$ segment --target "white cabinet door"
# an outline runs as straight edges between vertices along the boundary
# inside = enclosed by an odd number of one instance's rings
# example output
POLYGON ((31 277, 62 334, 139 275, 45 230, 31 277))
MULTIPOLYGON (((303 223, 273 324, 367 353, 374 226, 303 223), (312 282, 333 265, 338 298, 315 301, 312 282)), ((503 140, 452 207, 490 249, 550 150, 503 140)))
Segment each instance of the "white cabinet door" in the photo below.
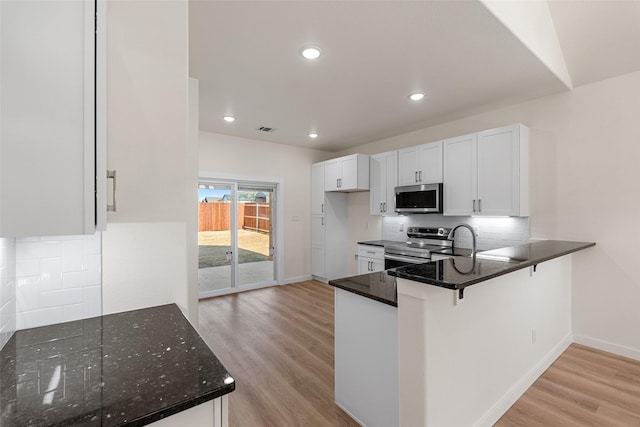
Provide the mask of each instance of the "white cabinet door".
POLYGON ((467 216, 475 214, 477 207, 475 202, 477 190, 477 184, 476 180, 477 174, 476 158, 477 138, 476 133, 464 136, 452 138, 444 140, 444 183, 443 187, 444 197, 444 215, 448 215, 467 216))
POLYGON ((360 257, 359 255, 358 260, 358 274, 365 274, 374 272, 383 271, 384 269, 384 262, 377 259, 365 257, 360 257))
POLYGON ((324 183, 325 167, 323 162, 312 164, 311 185, 311 203, 312 215, 320 215, 324 214, 324 189, 325 181, 324 183))
POLYGON ((444 140, 444 215, 524 216, 529 216, 528 163, 528 128, 517 124, 500 128, 483 131, 476 134, 444 140))
POLYGON ((324 181, 324 187, 325 191, 335 191, 339 190, 339 180, 341 177, 342 170, 342 165, 340 159, 332 159, 324 162, 325 166, 324 181))
POLYGON ((419 159, 420 167, 418 171, 418 179, 420 184, 424 184, 439 183, 443 182, 443 140, 430 143, 419 146, 419 159))
POLYGON ((351 155, 325 161, 325 191, 341 191, 345 192, 354 191, 364 191, 369 190, 369 156, 360 154, 351 155))
POLYGON ((521 201, 528 200, 528 195, 525 189, 521 192, 521 179, 525 179, 520 172, 525 166, 525 155, 521 155, 521 149, 528 146, 524 137, 520 138, 520 124, 507 127, 478 132, 477 165, 478 182, 477 187, 478 212, 480 215, 499 216, 524 216, 528 215, 527 209, 521 209, 521 201))
POLYGON ((357 245, 358 265, 358 274, 364 274, 384 270, 384 247, 362 244, 357 245))
POLYGON ((383 213, 385 216, 396 215, 395 210, 395 189, 398 185, 398 154, 396 150, 392 152, 386 153, 384 158, 385 172, 384 190, 385 194, 383 202, 383 213))
POLYGON ((443 179, 442 173, 443 169, 443 156, 442 152, 443 142, 441 141, 434 142, 406 148, 398 151, 398 181, 401 186, 408 185, 437 183, 441 183, 443 179))
POLYGON ((370 215, 383 215, 383 201, 386 197, 385 178, 385 159, 383 154, 370 156, 370 215))
POLYGON ((398 151, 398 186, 414 185, 418 183, 418 173, 420 168, 419 159, 419 146, 415 146, 402 149, 398 151))
POLYGON ((370 165, 370 215, 395 215, 394 209, 395 207, 395 194, 394 190, 397 185, 397 168, 398 160, 397 151, 391 151, 371 156, 370 165))
POLYGON ((320 215, 313 215, 311 223, 311 275, 326 278, 325 255, 325 217, 320 215))
POLYGON ((357 188, 358 184, 358 164, 356 155, 355 155, 345 157, 340 160, 341 168, 341 174, 339 184, 339 189, 352 189, 357 188))
POLYGON ((96 45, 101 48, 104 36, 103 11, 97 11, 94 1, 61 2, 57 1, 1 1, 0 6, 0 92, 2 104, 0 134, 0 236, 29 236, 83 234, 93 234, 98 226, 96 219, 97 209, 106 209, 104 199, 96 198, 96 190, 102 198, 106 169, 96 170, 104 164, 104 158, 97 158, 104 150, 104 128, 96 128, 96 120, 104 111, 95 107, 103 102, 102 84, 96 87, 96 71, 99 79, 103 79, 104 51, 96 58, 96 45))

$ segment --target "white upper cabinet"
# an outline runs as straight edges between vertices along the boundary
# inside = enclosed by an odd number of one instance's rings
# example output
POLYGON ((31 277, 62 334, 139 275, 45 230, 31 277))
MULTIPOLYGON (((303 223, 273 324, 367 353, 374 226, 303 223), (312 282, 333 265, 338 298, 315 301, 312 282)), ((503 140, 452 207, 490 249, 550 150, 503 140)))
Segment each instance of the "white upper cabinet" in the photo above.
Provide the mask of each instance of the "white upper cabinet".
MULTIPOLYGON (((106 168, 104 116, 105 112, 104 71, 106 52, 104 48, 104 10, 97 10, 95 1, 1 1, 0 6, 0 96, 1 100, 0 133, 0 236, 27 236, 91 234, 103 227, 106 216, 106 168)), ((98 2, 97 7, 104 8, 104 2, 98 2)))
POLYGON ((528 158, 529 132, 525 126, 518 124, 444 140, 444 215, 524 216, 529 216, 529 162, 528 158))
POLYGON ((369 156, 361 154, 355 154, 325 161, 325 191, 340 191, 344 192, 359 191, 365 191, 369 190, 369 156))
POLYGON ((311 180, 311 203, 312 215, 320 215, 324 214, 324 186, 325 164, 321 162, 312 165, 311 180))
POLYGON ((398 185, 402 186, 409 185, 439 183, 443 182, 443 141, 434 142, 406 148, 398 151, 399 172, 398 185))
POLYGON ((398 151, 391 151, 374 155, 370 157, 370 211, 371 215, 395 215, 395 188, 398 184, 398 151))
POLYGON ((477 134, 472 134, 446 139, 444 142, 444 167, 443 196, 443 211, 444 215, 451 215, 464 216, 475 215, 476 207, 477 182, 476 178, 477 174, 477 162, 476 158, 477 140, 477 134))

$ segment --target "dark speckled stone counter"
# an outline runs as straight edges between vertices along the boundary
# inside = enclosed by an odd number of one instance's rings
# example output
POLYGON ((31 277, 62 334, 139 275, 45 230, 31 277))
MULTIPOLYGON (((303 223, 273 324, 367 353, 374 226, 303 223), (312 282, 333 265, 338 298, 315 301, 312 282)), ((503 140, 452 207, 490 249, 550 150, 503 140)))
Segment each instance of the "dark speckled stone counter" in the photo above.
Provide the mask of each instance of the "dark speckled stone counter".
POLYGON ((386 271, 382 271, 328 281, 330 285, 390 305, 397 307, 396 278, 388 275, 386 271))
POLYGON ((521 269, 531 266, 593 246, 596 243, 546 240, 516 246, 492 250, 480 253, 475 260, 470 257, 456 257, 439 261, 400 267, 388 271, 389 275, 450 289, 460 289, 521 269))
POLYGON ((0 353, 0 426, 143 426, 231 392, 236 388, 234 380, 187 320, 175 304, 171 304, 25 330, 17 331, 0 353))
POLYGON ((403 242, 396 241, 386 240, 377 240, 373 241, 361 241, 356 243, 359 244, 372 246, 376 246, 383 247, 386 245, 396 245, 403 242))

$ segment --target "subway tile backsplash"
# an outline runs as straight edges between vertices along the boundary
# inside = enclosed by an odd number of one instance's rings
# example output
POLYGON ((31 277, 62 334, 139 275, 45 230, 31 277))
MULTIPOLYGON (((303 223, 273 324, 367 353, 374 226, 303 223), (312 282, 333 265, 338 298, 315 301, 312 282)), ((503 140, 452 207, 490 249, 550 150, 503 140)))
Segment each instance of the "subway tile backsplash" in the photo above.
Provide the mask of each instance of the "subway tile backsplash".
MULTIPOLYGON (((428 227, 444 227, 451 228, 460 223, 467 223, 477 230, 476 244, 478 250, 486 250, 527 243, 529 239, 529 219, 516 217, 457 217, 432 214, 425 215, 412 215, 383 218, 382 238, 386 240, 404 241, 407 237, 406 232, 407 227, 415 226, 428 227)), ((467 229, 456 231, 455 246, 470 248, 472 239, 467 229)))
POLYGON ((15 261, 16 251, 16 244, 15 239, 9 238, 0 238, 0 349, 5 345, 16 329, 16 304, 15 281, 15 273, 16 265, 15 261))
POLYGON ((67 236, 19 238, 15 239, 15 289, 16 329, 23 329, 85 318, 98 316, 102 313, 101 288, 101 234, 97 233, 91 236, 67 236))

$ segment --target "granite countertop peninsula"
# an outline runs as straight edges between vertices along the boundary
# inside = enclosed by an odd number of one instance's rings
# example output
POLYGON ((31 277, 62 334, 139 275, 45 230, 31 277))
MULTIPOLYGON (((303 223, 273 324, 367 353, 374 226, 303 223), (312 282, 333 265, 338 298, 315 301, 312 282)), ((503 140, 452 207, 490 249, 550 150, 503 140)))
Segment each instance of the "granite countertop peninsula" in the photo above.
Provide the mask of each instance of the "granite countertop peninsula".
POLYGON ((386 271, 381 271, 328 281, 330 285, 392 306, 397 307, 396 278, 388 275, 386 271))
POLYGON ((375 246, 383 247, 387 245, 396 245, 403 242, 398 241, 386 240, 375 240, 373 241, 363 241, 357 242, 357 244, 375 246))
POLYGON ((175 304, 171 304, 24 330, 17 331, 0 352, 0 426, 143 426, 231 392, 235 389, 235 381, 184 316, 175 304))
POLYGON ((389 275, 450 289, 460 289, 518 270, 578 251, 594 246, 593 242, 581 242, 546 240, 526 244, 481 252, 475 258, 470 256, 449 258, 444 260, 395 268, 386 271, 389 275))

